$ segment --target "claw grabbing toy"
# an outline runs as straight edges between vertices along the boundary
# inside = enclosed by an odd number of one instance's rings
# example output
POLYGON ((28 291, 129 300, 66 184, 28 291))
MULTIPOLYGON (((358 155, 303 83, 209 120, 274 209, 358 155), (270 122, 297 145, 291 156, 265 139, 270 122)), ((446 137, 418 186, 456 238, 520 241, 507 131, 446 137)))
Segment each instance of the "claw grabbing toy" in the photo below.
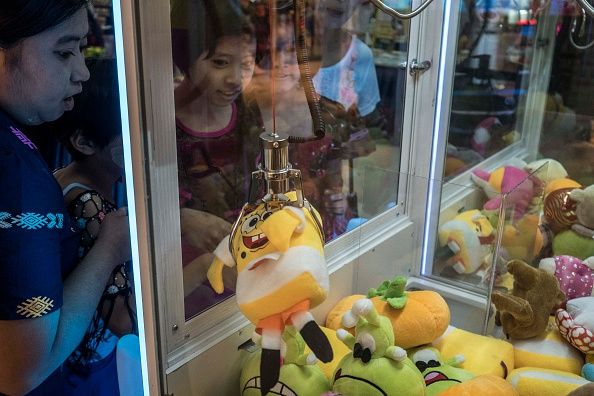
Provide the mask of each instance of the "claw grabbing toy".
POLYGON ((344 314, 342 324, 348 328, 355 327, 355 336, 343 329, 337 330, 337 336, 354 352, 345 356, 338 366, 334 374, 333 391, 337 393, 352 396, 425 396, 425 381, 408 356, 405 350, 394 345, 394 334, 390 319, 384 316, 379 315, 372 301, 368 299, 360 299, 354 303, 350 311, 344 314))
POLYGON ((299 188, 295 191, 290 191, 290 178, 295 177, 300 182, 299 170, 292 170, 287 159, 288 141, 277 136, 262 134, 265 168, 253 173, 253 178, 266 181, 266 196, 254 203, 246 203, 230 235, 223 240, 214 251, 215 257, 207 275, 214 290, 220 294, 223 290, 222 270, 224 266, 236 266, 238 273, 236 293, 240 310, 256 327, 256 331, 262 335, 262 356, 260 366, 262 395, 267 394, 279 380, 281 360, 281 334, 286 325, 293 325, 319 360, 326 363, 332 360, 333 354, 329 341, 314 320, 309 310, 324 301, 327 295, 329 283, 323 247, 324 238, 319 214, 303 197, 299 188), (279 146, 287 150, 279 150, 279 146))

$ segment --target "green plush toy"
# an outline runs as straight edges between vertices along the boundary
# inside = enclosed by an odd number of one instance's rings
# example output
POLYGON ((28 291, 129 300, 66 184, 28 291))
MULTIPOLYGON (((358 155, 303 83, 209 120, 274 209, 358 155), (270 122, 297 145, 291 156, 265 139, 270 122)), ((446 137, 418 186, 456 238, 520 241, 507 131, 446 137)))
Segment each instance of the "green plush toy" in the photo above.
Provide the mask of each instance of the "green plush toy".
POLYGON ((411 359, 422 374, 425 382, 427 396, 436 396, 447 389, 455 385, 476 377, 470 372, 458 367, 464 360, 462 356, 458 355, 445 361, 441 360, 439 351, 431 347, 422 347, 411 352, 411 359))
MULTIPOLYGON (((315 354, 305 354, 305 342, 294 326, 287 326, 282 333, 281 355, 283 359, 283 364, 280 369, 279 379, 275 386, 269 391, 267 395, 317 396, 330 390, 330 385, 321 368, 315 365, 316 361, 315 354)), ((261 360, 261 352, 253 354, 245 363, 240 376, 240 396, 261 396, 260 364, 261 360)))
POLYGON ((334 373, 333 392, 349 396, 425 396, 425 386, 423 378, 407 355, 405 350, 394 345, 394 335, 390 319, 379 315, 371 300, 367 299, 360 299, 354 303, 350 311, 344 314, 342 320, 343 326, 348 328, 355 327, 355 336, 343 329, 337 330, 337 335, 353 352, 342 359, 334 373))
POLYGON ((556 256, 566 255, 575 257, 583 260, 594 255, 594 239, 585 237, 570 229, 561 232, 554 237, 552 247, 553 245, 553 254, 556 256))
POLYGON ((407 282, 407 278, 403 276, 398 276, 392 281, 385 280, 377 289, 373 288, 368 289, 368 298, 379 297, 390 305, 394 309, 403 309, 408 299, 407 293, 405 290, 407 282))

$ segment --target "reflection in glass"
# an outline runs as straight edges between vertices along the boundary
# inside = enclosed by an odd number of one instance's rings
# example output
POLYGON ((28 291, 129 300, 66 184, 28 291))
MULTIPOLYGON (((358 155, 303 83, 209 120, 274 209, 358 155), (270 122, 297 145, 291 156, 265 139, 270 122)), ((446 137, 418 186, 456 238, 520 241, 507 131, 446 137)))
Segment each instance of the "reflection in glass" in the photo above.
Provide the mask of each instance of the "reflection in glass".
MULTIPOLYGON (((493 281, 495 287, 511 288, 510 279, 505 276, 506 263, 514 258, 538 267, 540 259, 556 255, 555 242, 569 227, 576 227, 575 206, 568 198, 572 190, 594 184, 594 109, 592 102, 594 95, 594 61, 590 53, 575 46, 570 39, 570 32, 583 43, 593 39, 590 29, 571 29, 581 13, 573 4, 553 2, 542 3, 526 1, 511 2, 478 0, 465 2, 460 17, 448 143, 444 179, 448 180, 473 167, 472 178, 480 192, 468 194, 467 188, 450 189, 449 183, 443 185, 438 231, 455 216, 448 203, 454 194, 461 210, 477 210, 489 219, 501 241, 497 257, 493 259, 496 269, 493 281), (527 153, 525 162, 518 158, 504 159, 496 154, 514 142, 527 153), (493 215, 493 210, 498 206, 504 211, 504 219, 493 215), (480 164, 490 156, 491 163, 480 164)), ((432 273, 445 279, 474 285, 484 281, 474 272, 456 271, 453 265, 446 271, 442 265, 459 247, 446 243, 436 247, 432 273)))
POLYGON ((260 118, 256 104, 245 99, 244 93, 250 82, 254 71, 256 45, 254 28, 248 18, 242 14, 237 4, 221 1, 179 0, 172 4, 172 42, 176 84, 175 90, 176 131, 182 242, 182 262, 184 269, 184 290, 187 318, 232 295, 234 288, 235 272, 230 270, 225 279, 229 280, 222 295, 217 295, 207 283, 206 272, 213 257, 212 252, 220 241, 230 232, 232 223, 246 199, 250 175, 256 164, 257 135, 260 130, 260 118))
POLYGON ((490 269, 496 244, 498 205, 489 213, 485 213, 480 210, 482 207, 481 203, 484 199, 483 193, 478 186, 460 186, 449 183, 444 183, 443 187, 459 190, 459 196, 468 205, 453 203, 443 208, 439 220, 433 268, 433 274, 464 283, 469 287, 485 292, 489 284, 490 269))
MULTIPOLYGON (((277 132, 300 138, 312 138, 312 120, 296 55, 299 49, 295 39, 294 6, 291 2, 274 2, 275 6, 271 11, 268 1, 247 2, 204 0, 174 0, 171 7, 175 94, 176 128, 186 319, 190 318, 232 295, 235 287, 235 275, 229 269, 223 295, 216 295, 205 278, 216 245, 230 232, 231 225, 248 197, 249 179, 259 160, 258 137, 262 130, 277 132)), ((368 201, 362 197, 383 197, 388 189, 390 202, 395 202, 397 183, 367 169, 398 170, 406 71, 399 66, 406 59, 407 27, 399 23, 374 29, 378 14, 371 4, 358 1, 321 0, 306 3, 306 43, 315 96, 319 98, 326 127, 324 139, 292 144, 290 148, 290 161, 293 167, 301 170, 305 197, 320 211, 327 243, 386 209, 387 205, 368 201)))
POLYGON ((528 2, 515 2, 503 0, 471 0, 463 2, 463 7, 460 13, 455 72, 453 88, 447 154, 444 177, 448 178, 457 175, 519 140, 523 132, 522 129, 520 104, 525 102, 533 57, 533 47, 537 29, 535 15, 529 8, 528 2))

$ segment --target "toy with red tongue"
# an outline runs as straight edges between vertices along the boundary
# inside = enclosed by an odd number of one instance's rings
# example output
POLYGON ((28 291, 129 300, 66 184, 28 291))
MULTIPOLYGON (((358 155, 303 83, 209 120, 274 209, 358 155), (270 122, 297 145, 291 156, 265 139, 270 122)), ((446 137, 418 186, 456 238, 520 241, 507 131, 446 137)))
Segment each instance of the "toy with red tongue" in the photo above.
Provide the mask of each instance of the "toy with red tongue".
POLYGON ((463 361, 463 357, 459 355, 444 362, 440 360, 440 355, 437 349, 430 347, 425 347, 412 351, 411 356, 412 360, 424 377, 426 388, 426 396, 436 396, 451 387, 467 380, 474 378, 474 374, 468 371, 458 367, 463 361))
POLYGON ((309 347, 322 362, 331 362, 333 354, 329 341, 314 320, 309 310, 325 300, 329 285, 327 267, 324 256, 321 223, 318 212, 305 201, 303 207, 289 205, 297 199, 295 192, 288 192, 285 197, 290 201, 281 207, 266 203, 245 206, 232 234, 224 239, 214 252, 215 258, 208 272, 208 278, 214 290, 218 293, 223 292, 222 270, 224 265, 237 267, 238 275, 236 293, 240 310, 255 325, 258 332, 262 335, 261 389, 263 396, 275 385, 279 378, 281 334, 286 324, 294 325, 309 347))

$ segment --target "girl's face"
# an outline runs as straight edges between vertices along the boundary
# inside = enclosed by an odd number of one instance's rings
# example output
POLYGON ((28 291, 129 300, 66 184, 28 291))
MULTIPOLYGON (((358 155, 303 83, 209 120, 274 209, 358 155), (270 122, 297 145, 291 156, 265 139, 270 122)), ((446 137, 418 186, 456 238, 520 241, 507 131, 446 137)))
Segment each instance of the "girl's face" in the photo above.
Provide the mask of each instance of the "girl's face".
POLYGON ((229 106, 235 100, 251 81, 255 65, 255 42, 239 36, 225 36, 218 40, 215 52, 210 58, 206 58, 206 54, 200 57, 191 67, 189 71, 189 78, 197 88, 201 95, 206 97, 210 105, 221 107, 229 106))
POLYGON ((82 88, 81 83, 89 79, 89 72, 85 64, 81 49, 86 43, 86 36, 88 32, 87 10, 82 8, 62 23, 39 34, 25 39, 15 47, 4 51, 0 50, 0 106, 23 124, 34 125, 55 120, 74 107, 73 96, 81 92, 82 88))
POLYGON ((300 74, 295 51, 292 49, 288 48, 279 50, 278 54, 275 61, 275 75, 274 73, 276 91, 282 93, 290 91, 297 86, 300 80, 300 74))

